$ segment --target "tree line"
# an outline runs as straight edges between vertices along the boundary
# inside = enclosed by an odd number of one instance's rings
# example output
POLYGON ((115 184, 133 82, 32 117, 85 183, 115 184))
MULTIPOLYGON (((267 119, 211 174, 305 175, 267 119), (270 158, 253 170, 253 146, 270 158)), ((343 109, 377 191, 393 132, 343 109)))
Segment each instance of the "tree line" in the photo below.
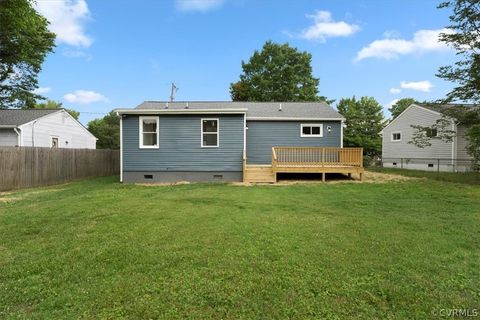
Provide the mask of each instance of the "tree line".
MULTIPOLYGON (((32 0, 2 0, 0 10, 0 108, 63 108, 63 104, 45 98, 35 93, 38 83, 38 76, 45 58, 55 47, 55 35, 48 30, 49 22, 35 11, 32 0)), ((320 79, 313 76, 312 67, 312 55, 286 44, 278 44, 268 40, 260 50, 256 50, 247 62, 241 61, 242 70, 239 80, 230 84, 230 94, 233 101, 317 101, 334 105, 335 101, 319 94, 320 79)), ((448 8, 452 10, 450 17, 451 25, 446 27, 455 32, 441 34, 440 40, 448 44, 455 49, 459 60, 450 66, 444 66, 439 69, 437 76, 457 85, 445 98, 435 102, 447 103, 460 101, 478 104, 480 100, 480 42, 477 34, 480 29, 480 10, 477 0, 456 0, 442 2, 437 8, 448 8)), ((345 117, 344 147, 363 147, 367 157, 376 157, 381 155, 381 139, 380 132, 389 120, 385 119, 382 105, 371 96, 357 97, 353 96, 340 99, 336 105, 338 111, 345 117)), ((444 117, 455 117, 457 124, 465 125, 468 141, 468 151, 474 156, 476 163, 480 168, 480 108, 459 108, 446 111, 444 117)), ((104 117, 89 122, 88 128, 98 139, 98 148, 119 148, 119 119, 113 111, 104 117)), ((453 133, 441 130, 436 138, 428 135, 429 130, 440 128, 440 122, 431 127, 416 126, 416 133, 412 143, 420 147, 428 147, 430 138, 447 140, 455 138, 453 133)), ((389 110, 393 119, 416 101, 412 98, 404 98, 395 103, 389 110)), ((80 114, 74 110, 65 109, 77 119, 80 114)))

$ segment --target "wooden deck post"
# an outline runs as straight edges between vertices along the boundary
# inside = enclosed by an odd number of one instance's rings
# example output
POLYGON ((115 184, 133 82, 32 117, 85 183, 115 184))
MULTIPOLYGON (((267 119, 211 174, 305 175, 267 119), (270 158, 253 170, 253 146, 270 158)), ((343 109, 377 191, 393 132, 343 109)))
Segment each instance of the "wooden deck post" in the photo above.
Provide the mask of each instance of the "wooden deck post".
POLYGON ((322 172, 322 182, 325 182, 325 177, 326 173, 324 172, 322 172))

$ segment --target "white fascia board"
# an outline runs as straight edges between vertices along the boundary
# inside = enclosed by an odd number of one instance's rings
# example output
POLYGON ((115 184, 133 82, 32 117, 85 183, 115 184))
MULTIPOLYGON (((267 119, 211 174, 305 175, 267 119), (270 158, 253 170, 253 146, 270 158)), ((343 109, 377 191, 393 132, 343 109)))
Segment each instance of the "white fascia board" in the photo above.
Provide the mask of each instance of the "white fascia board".
POLYGON ((144 115, 153 114, 157 115, 160 114, 245 114, 248 110, 244 108, 240 109, 228 109, 224 108, 222 109, 163 109, 119 109, 115 110, 117 114, 121 115, 124 114, 140 114, 144 115))
POLYGON ((249 117, 247 116, 246 120, 249 121, 345 121, 345 119, 343 118, 305 118, 285 117, 249 117))

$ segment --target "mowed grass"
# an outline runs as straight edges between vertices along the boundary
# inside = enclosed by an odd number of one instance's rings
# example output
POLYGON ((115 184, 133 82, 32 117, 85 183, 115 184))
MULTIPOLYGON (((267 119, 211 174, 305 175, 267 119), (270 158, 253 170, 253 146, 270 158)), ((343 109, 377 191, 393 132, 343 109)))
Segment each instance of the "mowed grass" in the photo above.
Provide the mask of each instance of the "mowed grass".
POLYGON ((3 196, 0 205, 0 318, 68 319, 85 318, 126 319, 169 318, 216 319, 276 319, 335 318, 367 319, 430 318, 433 310, 456 308, 478 309, 480 305, 480 186, 442 182, 427 178, 385 183, 336 183, 278 186, 243 186, 204 184, 157 186, 122 185, 114 178, 99 178, 58 186, 14 192, 3 196))

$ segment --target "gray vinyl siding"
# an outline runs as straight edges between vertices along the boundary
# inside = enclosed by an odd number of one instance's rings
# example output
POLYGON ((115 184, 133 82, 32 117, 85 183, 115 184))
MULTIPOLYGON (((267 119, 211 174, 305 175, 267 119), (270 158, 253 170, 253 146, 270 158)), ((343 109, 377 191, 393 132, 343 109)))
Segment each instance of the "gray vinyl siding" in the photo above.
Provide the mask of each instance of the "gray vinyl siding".
POLYGON ((123 171, 151 172, 174 171, 242 171, 242 158, 244 138, 244 115, 203 115, 159 115, 159 149, 139 149, 139 115, 128 115, 123 118, 123 171), (201 118, 219 118, 219 148, 201 148, 201 118))
POLYGON ((468 142, 465 136, 465 127, 463 126, 459 126, 457 127, 456 148, 456 155, 457 159, 462 159, 460 160, 467 159, 472 159, 472 156, 467 152, 466 147, 468 143, 468 142))
POLYGON ((435 124, 436 120, 440 119, 441 115, 417 106, 412 106, 400 115, 387 127, 383 130, 382 139, 382 156, 387 163, 389 159, 408 158, 433 158, 452 159, 452 142, 445 142, 435 139, 431 140, 432 146, 421 148, 407 142, 411 141, 415 129, 410 126, 415 125, 429 126, 435 124), (401 141, 392 141, 392 133, 401 132, 401 141))
POLYGON ((17 146, 18 144, 18 136, 16 132, 12 129, 0 129, 0 146, 17 146))
POLYGON ((247 164, 271 164, 272 147, 277 146, 320 146, 341 147, 341 121, 325 121, 321 122, 315 121, 247 121, 247 164), (302 123, 306 124, 323 123, 323 137, 300 137, 300 129, 302 123), (331 131, 327 132, 327 126, 331 126, 331 131))

